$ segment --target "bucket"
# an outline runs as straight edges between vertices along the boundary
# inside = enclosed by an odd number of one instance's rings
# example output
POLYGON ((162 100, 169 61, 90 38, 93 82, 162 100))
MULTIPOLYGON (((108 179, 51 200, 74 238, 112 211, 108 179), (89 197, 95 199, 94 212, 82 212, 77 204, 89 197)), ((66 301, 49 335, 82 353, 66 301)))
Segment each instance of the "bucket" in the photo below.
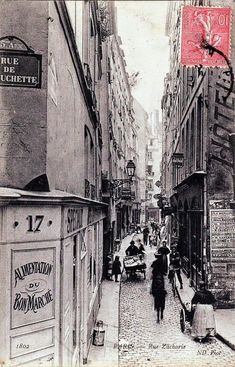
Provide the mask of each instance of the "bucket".
POLYGON ((105 331, 103 327, 103 322, 104 321, 101 320, 97 321, 96 325, 93 331, 93 345, 98 346, 103 346, 104 344, 105 331))

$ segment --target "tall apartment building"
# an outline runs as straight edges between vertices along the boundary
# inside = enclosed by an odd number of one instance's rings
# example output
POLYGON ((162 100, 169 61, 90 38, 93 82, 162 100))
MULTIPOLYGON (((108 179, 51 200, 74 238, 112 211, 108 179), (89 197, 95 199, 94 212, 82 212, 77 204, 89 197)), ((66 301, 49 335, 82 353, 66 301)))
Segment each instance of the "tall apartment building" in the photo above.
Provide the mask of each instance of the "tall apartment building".
POLYGON ((138 123, 134 116, 133 101, 125 61, 124 53, 121 47, 121 40, 116 31, 116 10, 112 2, 106 2, 106 16, 111 25, 112 31, 106 39, 106 52, 105 56, 106 61, 107 81, 108 91, 106 97, 108 112, 108 118, 106 132, 106 140, 108 144, 105 148, 105 152, 103 168, 103 187, 104 185, 103 197, 109 205, 109 216, 107 226, 107 232, 104 240, 106 253, 113 252, 115 239, 121 240, 127 234, 130 229, 133 215, 132 212, 134 210, 133 201, 140 202, 137 196, 138 190, 138 176, 134 177, 132 185, 129 184, 126 167, 129 160, 133 161, 136 167, 138 166, 137 139, 138 123))
POLYGON ((53 365, 70 366, 85 362, 101 297, 102 258, 103 246, 103 223, 106 213, 106 205, 101 202, 101 174, 102 130, 99 116, 100 102, 99 88, 102 75, 102 44, 97 1, 7 1, 1 3, 0 21, 1 25, 1 72, 0 95, 1 116, 0 193, 1 208, 0 253, 0 330, 0 360, 9 365, 53 365))
MULTIPOLYGON (((183 269, 190 279, 192 286, 196 287, 201 279, 205 280, 208 286, 214 293, 221 307, 228 307, 235 304, 234 289, 234 278, 235 256, 233 245, 234 241, 234 188, 233 184, 234 166, 234 146, 230 145, 232 133, 234 133, 234 87, 228 99, 223 99, 230 85, 229 75, 225 74, 226 69, 215 68, 187 67, 182 66, 179 59, 181 14, 180 5, 230 6, 234 16, 235 2, 229 1, 189 1, 169 2, 166 30, 170 38, 170 69, 165 79, 165 88, 162 100, 163 120, 162 194, 165 198, 172 213, 169 228, 172 238, 179 240, 179 250, 182 257, 183 269)), ((234 49, 235 43, 233 23, 231 31, 231 63, 234 68, 235 58, 234 49)))
POLYGON ((136 175, 138 179, 138 184, 136 198, 134 202, 134 207, 133 214, 132 223, 137 224, 141 224, 143 225, 146 221, 146 162, 147 164, 146 157, 147 159, 146 153, 148 138, 148 115, 147 113, 138 101, 134 98, 133 102, 133 106, 135 118, 138 127, 137 130, 137 145, 136 149, 138 153, 138 157, 136 171, 136 175))
POLYGON ((159 190, 160 182, 159 184, 161 173, 161 157, 162 153, 161 148, 161 125, 158 110, 153 110, 149 115, 147 132, 148 136, 147 151, 146 179, 147 204, 147 220, 151 220, 160 221, 160 211, 157 205, 157 200, 156 195, 160 193, 160 188, 159 190))

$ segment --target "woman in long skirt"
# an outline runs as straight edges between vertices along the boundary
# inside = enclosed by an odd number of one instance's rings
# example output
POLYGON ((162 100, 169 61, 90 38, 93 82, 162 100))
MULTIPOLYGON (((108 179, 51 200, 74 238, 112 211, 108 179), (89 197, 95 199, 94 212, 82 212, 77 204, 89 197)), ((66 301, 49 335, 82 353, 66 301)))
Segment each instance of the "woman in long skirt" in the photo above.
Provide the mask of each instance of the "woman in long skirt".
POLYGON ((162 320, 165 307, 165 299, 167 292, 165 291, 164 284, 164 279, 162 274, 153 272, 153 276, 151 292, 154 298, 154 310, 158 311, 157 312, 157 321, 159 324, 160 320, 160 316, 162 320))
POLYGON ((195 294, 191 302, 195 309, 192 325, 191 336, 196 339, 202 340, 209 336, 214 336, 216 333, 216 327, 214 313, 214 305, 216 301, 214 297, 211 292, 205 289, 205 283, 200 281, 200 289, 195 294))

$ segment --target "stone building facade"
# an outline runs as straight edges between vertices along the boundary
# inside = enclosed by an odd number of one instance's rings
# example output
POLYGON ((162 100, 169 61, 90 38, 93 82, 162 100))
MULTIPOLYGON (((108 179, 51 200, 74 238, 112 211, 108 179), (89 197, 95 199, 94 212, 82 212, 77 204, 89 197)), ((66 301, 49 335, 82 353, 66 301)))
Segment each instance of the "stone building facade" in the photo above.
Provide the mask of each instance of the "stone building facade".
MULTIPOLYGON (((186 5, 182 2, 171 2, 169 6, 166 27, 167 34, 171 36, 170 51, 170 70, 165 79, 165 90, 162 100, 163 124, 162 192, 166 206, 170 206, 169 229, 172 240, 178 240, 184 270, 190 279, 192 286, 197 287, 200 280, 205 280, 208 286, 215 294, 220 307, 229 307, 235 304, 234 291, 234 266, 235 262, 234 243, 234 194, 233 177, 234 173, 233 148, 230 144, 230 138, 234 132, 234 87, 226 102, 223 98, 230 84, 229 76, 223 72, 228 70, 215 68, 185 67, 180 64, 179 56, 180 44, 180 5, 186 5)), ((234 15, 234 1, 214 1, 213 6, 230 6, 234 15)), ((234 23, 231 30, 231 63, 234 68, 234 40, 234 23)), ((188 1, 187 4, 212 6, 209 1, 188 1)))
POLYGON ((11 83, 13 73, 18 84, 1 85, 1 131, 2 137, 0 167, 0 186, 1 218, 0 241, 0 329, 0 359, 7 365, 57 365, 70 366, 85 362, 101 298, 101 289, 103 253, 103 223, 106 216, 106 205, 101 201, 102 139, 102 129, 100 121, 100 86, 102 74, 102 50, 97 1, 73 2, 55 1, 8 1, 1 4, 1 38, 0 43, 1 61, 5 66, 1 68, 1 79, 11 83), (26 80, 35 81, 35 85, 24 85, 26 80), (36 59, 38 68, 34 67, 36 59))

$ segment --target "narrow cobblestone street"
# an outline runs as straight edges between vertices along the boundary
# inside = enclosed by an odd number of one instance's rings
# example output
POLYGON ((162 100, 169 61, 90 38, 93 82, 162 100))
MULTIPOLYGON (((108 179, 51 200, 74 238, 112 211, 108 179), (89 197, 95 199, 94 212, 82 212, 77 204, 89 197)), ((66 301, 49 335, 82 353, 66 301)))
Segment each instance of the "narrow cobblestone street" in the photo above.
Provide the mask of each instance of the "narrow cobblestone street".
POLYGON ((156 321, 156 313, 153 308, 153 299, 150 293, 150 266, 154 258, 155 248, 148 247, 146 257, 147 269, 146 280, 143 279, 143 275, 141 273, 136 280, 127 279, 124 271, 121 284, 120 303, 120 322, 119 345, 119 367, 149 366, 159 367, 164 366, 213 366, 218 365, 227 367, 234 365, 234 352, 228 347, 215 338, 206 343, 201 343, 196 342, 191 338, 189 330, 183 334, 180 329, 179 317, 181 306, 180 302, 177 296, 174 298, 167 279, 165 279, 167 294, 164 318, 159 325, 156 321))

